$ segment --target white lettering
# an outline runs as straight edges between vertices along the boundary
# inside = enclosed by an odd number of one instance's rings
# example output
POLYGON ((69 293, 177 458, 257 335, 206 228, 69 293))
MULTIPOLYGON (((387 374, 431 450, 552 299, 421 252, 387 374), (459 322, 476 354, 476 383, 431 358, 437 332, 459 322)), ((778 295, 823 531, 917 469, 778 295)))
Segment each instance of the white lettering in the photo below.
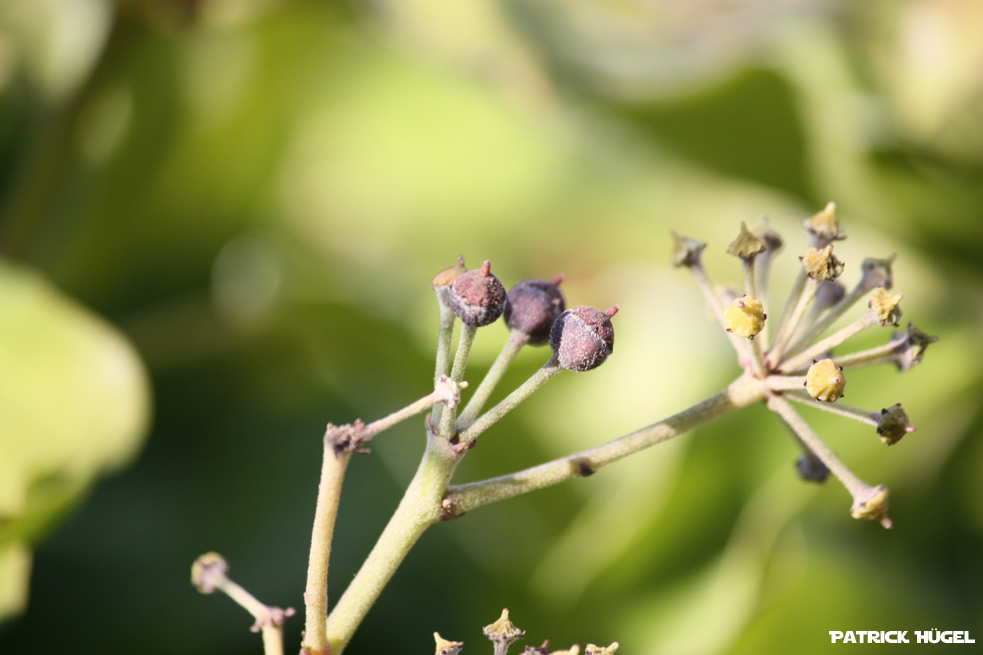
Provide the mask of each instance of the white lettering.
POLYGON ((870 631, 867 633, 868 637, 868 643, 883 643, 883 632, 870 631))
POLYGON ((907 640, 906 635, 908 631, 901 631, 897 633, 898 635, 898 642, 896 643, 909 643, 908 638, 907 640))
POLYGON ((847 631, 845 634, 843 643, 857 643, 855 635, 853 631, 847 631))
POLYGON ((841 631, 829 631, 831 638, 831 643, 836 643, 838 639, 842 639, 844 633, 841 631))
POLYGON ((926 643, 929 641, 929 637, 930 631, 914 631, 917 638, 917 643, 926 643))

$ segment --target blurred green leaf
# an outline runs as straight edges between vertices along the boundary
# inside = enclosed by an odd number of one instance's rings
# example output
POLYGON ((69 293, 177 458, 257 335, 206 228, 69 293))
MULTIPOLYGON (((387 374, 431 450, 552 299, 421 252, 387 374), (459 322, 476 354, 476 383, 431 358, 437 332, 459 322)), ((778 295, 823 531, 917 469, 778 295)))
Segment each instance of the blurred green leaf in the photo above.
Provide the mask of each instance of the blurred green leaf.
POLYGON ((114 330, 63 295, 38 276, 2 263, 0 267, 0 416, 0 617, 21 610, 26 599, 29 559, 26 547, 83 494, 98 474, 118 467, 132 459, 145 434, 149 405, 149 387, 143 366, 128 342, 114 330))

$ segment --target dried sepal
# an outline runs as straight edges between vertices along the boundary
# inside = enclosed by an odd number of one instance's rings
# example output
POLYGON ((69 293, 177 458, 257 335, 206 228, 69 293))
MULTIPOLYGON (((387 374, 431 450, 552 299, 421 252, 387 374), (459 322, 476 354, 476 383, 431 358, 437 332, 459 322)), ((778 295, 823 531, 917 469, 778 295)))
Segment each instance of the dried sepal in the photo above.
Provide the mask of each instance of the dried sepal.
POLYGON ((765 217, 763 224, 754 230, 754 235, 764 243, 766 247, 766 252, 773 254, 778 252, 784 246, 784 241, 782 237, 777 231, 773 230, 765 217))
POLYGON ((726 330, 742 338, 754 338, 763 329, 767 316, 764 312, 763 304, 758 300, 749 296, 744 296, 734 300, 724 313, 723 323, 726 330))
POLYGON ((842 396, 845 385, 845 377, 841 368, 830 359, 815 361, 809 368, 804 385, 809 395, 818 400, 825 402, 834 402, 842 396))
POLYGON ((454 266, 444 269, 433 278, 432 285, 434 289, 451 285, 458 276, 467 271, 463 256, 459 255, 457 258, 454 266))
POLYGON ((870 309, 873 311, 880 325, 892 325, 897 326, 902 313, 899 304, 903 297, 902 294, 893 295, 889 293, 882 287, 874 288, 869 305, 870 309))
POLYGON ((602 647, 591 644, 587 644, 585 651, 585 655, 613 655, 617 650, 619 646, 619 642, 614 642, 606 647, 602 647))
POLYGON ((837 280, 822 280, 818 286, 813 301, 813 311, 817 314, 836 305, 846 296, 846 288, 837 280))
POLYGON ((548 655, 580 655, 580 649, 578 645, 573 645, 569 649, 553 651, 548 655))
POLYGON ((433 394, 434 404, 442 403, 449 408, 455 408, 460 401, 460 391, 468 386, 467 381, 455 381, 446 375, 442 375, 436 380, 433 394))
POLYGON ((832 242, 846 237, 835 214, 836 206, 834 202, 829 202, 824 209, 803 222, 804 227, 809 232, 814 248, 823 248, 832 242))
POLYGON ((842 274, 844 267, 843 263, 834 256, 832 243, 822 248, 808 248, 801 258, 803 268, 810 277, 817 280, 834 280, 842 274))
POLYGON ((228 564, 222 556, 214 552, 208 552, 198 557, 194 562, 191 569, 191 583, 200 592, 204 594, 212 593, 225 581, 228 564))
POLYGON ((889 290, 893 285, 893 276, 891 267, 896 257, 895 253, 884 259, 868 258, 864 259, 861 265, 862 273, 862 279, 857 285, 861 292, 866 292, 878 287, 882 287, 889 290))
POLYGON ((436 632, 434 632, 434 637, 436 644, 435 655, 458 655, 463 646, 463 642, 450 641, 443 638, 436 632))
POLYGON ((674 245, 672 251, 671 258, 672 262, 675 267, 689 267, 702 265, 701 259, 702 253, 707 244, 698 240, 681 236, 674 231, 671 232, 674 239, 674 245))
POLYGON ((882 409, 879 418, 877 429, 877 433, 885 444, 890 446, 898 442, 907 434, 916 430, 915 426, 912 426, 906 413, 902 408, 900 402, 887 408, 882 409))
POLYGON ((331 446, 333 452, 337 458, 346 453, 357 454, 364 454, 368 452, 364 447, 369 439, 365 429, 365 425, 363 421, 356 419, 353 423, 340 425, 327 424, 324 437, 325 443, 331 446))
POLYGON ((746 260, 750 260, 766 250, 766 246, 765 242, 757 237, 749 231, 745 223, 742 221, 739 235, 734 241, 729 244, 727 251, 730 254, 746 260))
MULTIPOLYGON (((900 371, 906 371, 915 365, 921 362, 925 351, 929 345, 938 341, 938 337, 928 335, 920 330, 910 322, 903 333, 904 339, 895 350, 896 355, 893 360, 900 371)), ((896 339, 903 334, 898 333, 892 339, 896 339)))
POLYGON ((863 498, 856 498, 850 511, 852 516, 857 519, 871 520, 880 522, 882 526, 889 530, 892 526, 892 521, 887 517, 888 499, 888 489, 885 485, 881 485, 869 489, 863 498))

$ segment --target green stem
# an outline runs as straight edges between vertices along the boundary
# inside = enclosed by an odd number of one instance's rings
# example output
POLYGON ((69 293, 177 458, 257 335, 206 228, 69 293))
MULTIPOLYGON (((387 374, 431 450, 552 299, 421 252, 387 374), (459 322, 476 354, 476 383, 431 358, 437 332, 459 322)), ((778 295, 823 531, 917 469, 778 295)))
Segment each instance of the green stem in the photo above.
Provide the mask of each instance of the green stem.
POLYGON ((460 444, 470 444, 483 432, 496 422, 502 418, 562 369, 556 362, 553 357, 504 399, 475 421, 464 428, 458 434, 460 444))
POLYGON ((906 335, 902 334, 896 338, 892 339, 886 344, 862 351, 839 356, 833 358, 834 363, 846 369, 856 368, 895 360, 898 354, 898 350, 906 341, 906 335))
POLYGON ((515 473, 482 481, 450 487, 444 502, 446 509, 457 515, 487 504, 557 484, 565 480, 592 474, 601 467, 679 435, 729 413, 764 399, 765 391, 760 381, 749 375, 745 374, 719 393, 673 416, 602 445, 515 473))
POLYGON ((811 363, 814 358, 840 344, 861 331, 878 323, 877 318, 873 311, 869 310, 863 316, 825 339, 818 342, 804 351, 777 364, 777 368, 785 372, 793 372, 811 363))
POLYGON ((529 336, 517 330, 511 330, 509 337, 495 361, 465 407, 460 414, 457 420, 458 426, 463 426, 473 422, 504 375, 513 360, 523 346, 528 342, 529 336))
MULTIPOLYGON (((426 410, 440 403, 444 404, 442 397, 436 391, 391 414, 366 425, 361 432, 361 436, 368 440, 385 430, 426 410)), ((437 381, 438 386, 450 384, 457 388, 456 384, 446 379, 437 381)))
POLYGON ((799 437, 802 441, 840 481, 855 500, 869 496, 873 489, 852 473, 835 455, 805 422, 784 398, 777 396, 770 396, 767 400, 768 408, 777 414, 799 437))
MULTIPOLYGON (((439 317, 439 328, 434 381, 436 385, 442 376, 450 376, 450 352, 455 315, 448 305, 438 299, 440 308, 439 317)), ((434 425, 439 425, 444 408, 442 404, 433 406, 431 420, 434 425)))
POLYGON ((858 285, 837 302, 825 315, 814 324, 798 339, 794 345, 789 348, 789 352, 796 352, 812 341, 825 331, 861 298, 868 290, 862 286, 858 285))
MULTIPOLYGON (((705 298, 713 314, 716 318, 719 324, 723 327, 723 318, 725 309, 721 299, 714 289, 711 281, 701 262, 688 267, 705 298)), ((726 333, 739 358, 744 357, 747 353, 747 347, 742 339, 727 331, 726 333)))
POLYGON ((743 275, 745 284, 745 294, 753 298, 758 298, 755 278, 754 257, 750 258, 741 258, 743 275))
POLYGON ((814 296, 818 287, 818 282, 813 278, 802 273, 796 282, 795 288, 788 302, 793 303, 783 316, 775 335, 774 340, 767 354, 768 363, 772 368, 780 361, 801 319, 805 309, 814 296), (800 288, 799 279, 805 279, 800 288))
POLYGON ((306 589, 304 595, 306 607, 306 630, 304 642, 305 651, 310 655, 328 655, 330 651, 325 630, 328 602, 327 586, 329 562, 333 533, 345 471, 351 456, 350 452, 336 453, 332 441, 325 437, 321 476, 312 535, 306 589))
POLYGON ((326 629, 332 655, 340 655, 349 642, 358 626, 364 618, 413 545, 428 527, 441 520, 443 514, 441 502, 451 476, 460 458, 445 439, 428 434, 427 448, 418 470, 386 527, 359 571, 327 618, 326 629))
MULTIPOLYGON (((275 610, 265 605, 242 587, 230 579, 225 578, 215 586, 251 614, 256 621, 253 631, 260 630, 264 646, 264 655, 283 655, 282 626, 273 617, 275 610)), ((289 610, 288 616, 293 611, 289 610)))
MULTIPOLYGON (((459 341, 455 354, 451 377, 452 382, 458 383, 462 381, 466 368, 471 348, 478 328, 472 325, 462 324, 459 341)), ((446 439, 451 439, 456 432, 455 423, 455 411, 445 408, 439 423, 439 434, 446 439)))
POLYGON ((880 423, 880 413, 866 410, 854 407, 837 402, 836 403, 822 402, 802 393, 797 392, 783 395, 785 398, 817 409, 841 416, 854 419, 877 428, 880 423))

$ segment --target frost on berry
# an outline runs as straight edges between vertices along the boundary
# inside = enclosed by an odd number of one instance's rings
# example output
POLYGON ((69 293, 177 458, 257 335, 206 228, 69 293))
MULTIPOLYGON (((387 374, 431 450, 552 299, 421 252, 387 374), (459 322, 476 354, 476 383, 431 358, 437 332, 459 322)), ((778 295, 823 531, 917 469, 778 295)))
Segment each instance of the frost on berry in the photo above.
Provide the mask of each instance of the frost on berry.
POLYGON ((503 311, 507 294, 501 282, 491 272, 490 261, 485 261, 480 269, 470 270, 457 276, 450 285, 449 304, 454 313, 467 325, 475 327, 485 326, 497 320, 503 311))
POLYGON ((586 306, 577 306, 563 312, 556 320, 551 330, 550 343, 558 364, 563 368, 574 371, 588 371, 602 364, 613 350, 614 332, 610 319, 619 308, 613 307, 605 311, 586 306))

